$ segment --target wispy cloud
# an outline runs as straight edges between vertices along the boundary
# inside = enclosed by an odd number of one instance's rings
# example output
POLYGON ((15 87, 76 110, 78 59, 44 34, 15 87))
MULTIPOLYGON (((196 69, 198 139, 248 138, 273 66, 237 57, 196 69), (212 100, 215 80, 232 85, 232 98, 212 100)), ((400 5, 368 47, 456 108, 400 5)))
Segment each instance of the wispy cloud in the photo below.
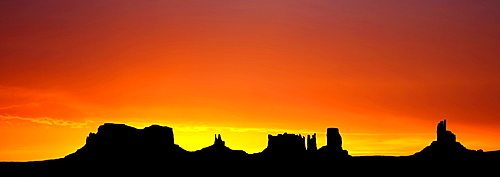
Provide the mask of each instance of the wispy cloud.
POLYGON ((68 126, 72 128, 83 128, 87 126, 88 124, 92 122, 93 121, 87 120, 84 122, 67 121, 67 120, 56 119, 48 117, 36 117, 38 118, 23 117, 7 115, 0 115, 0 119, 5 120, 10 120, 14 119, 28 121, 41 124, 52 125, 64 126, 68 126))
POLYGON ((31 102, 32 103, 22 104, 14 105, 10 105, 2 107, 0 107, 0 110, 4 110, 16 108, 34 107, 37 107, 41 105, 39 103, 31 102))

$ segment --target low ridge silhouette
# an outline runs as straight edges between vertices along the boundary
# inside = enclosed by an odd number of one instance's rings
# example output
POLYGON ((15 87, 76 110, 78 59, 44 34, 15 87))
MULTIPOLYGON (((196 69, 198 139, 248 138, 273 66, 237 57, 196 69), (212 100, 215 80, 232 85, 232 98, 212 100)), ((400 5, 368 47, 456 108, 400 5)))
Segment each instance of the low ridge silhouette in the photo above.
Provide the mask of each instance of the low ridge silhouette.
POLYGON ((122 124, 105 123, 99 127, 97 133, 90 133, 86 140, 86 144, 81 148, 63 158, 36 162, 0 162, 0 169, 34 169, 46 171, 61 169, 83 170, 89 172, 93 172, 101 170, 109 171, 115 168, 131 170, 144 170, 155 171, 167 169, 171 171, 182 172, 188 172, 192 174, 233 174, 226 171, 215 172, 212 170, 224 167, 233 171, 243 171, 249 174, 260 174, 266 171, 281 175, 288 174, 296 176, 298 172, 303 172, 307 175, 317 174, 346 174, 353 171, 347 170, 354 168, 364 170, 354 172, 358 174, 362 173, 371 174, 376 173, 383 169, 389 168, 393 171, 414 171, 425 172, 436 170, 448 175, 452 173, 448 168, 461 168, 479 172, 481 171, 476 169, 488 169, 489 165, 497 165, 500 157, 500 151, 483 152, 482 150, 469 150, 456 140, 456 135, 446 129, 446 119, 438 123, 436 132, 437 138, 428 146, 413 155, 396 157, 390 156, 366 156, 352 157, 342 147, 342 138, 338 128, 327 128, 326 145, 318 149, 316 142, 316 134, 305 136, 285 133, 276 135, 268 135, 268 145, 261 153, 249 154, 241 150, 233 150, 227 147, 220 134, 216 134, 212 145, 193 152, 187 151, 174 143, 174 136, 173 129, 166 126, 152 125, 143 129, 139 129, 122 124), (304 168, 313 170, 291 170, 291 163, 300 163, 304 168), (490 163, 493 159, 495 163, 490 163))

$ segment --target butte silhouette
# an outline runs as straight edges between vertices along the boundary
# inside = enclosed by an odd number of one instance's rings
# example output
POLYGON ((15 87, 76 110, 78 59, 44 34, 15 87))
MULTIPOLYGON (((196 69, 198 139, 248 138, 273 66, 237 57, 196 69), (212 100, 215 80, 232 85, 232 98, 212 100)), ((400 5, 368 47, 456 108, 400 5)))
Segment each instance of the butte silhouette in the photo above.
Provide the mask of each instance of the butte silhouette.
POLYGON ((32 162, 0 162, 0 169, 4 170, 35 169, 48 172, 59 169, 67 169, 94 172, 101 170, 108 171, 115 169, 160 171, 165 170, 172 172, 185 172, 202 175, 207 174, 236 175, 220 169, 223 167, 231 171, 236 171, 240 173, 260 175, 265 172, 272 172, 267 174, 296 175, 303 172, 309 175, 316 173, 321 174, 347 174, 352 168, 365 170, 356 173, 374 174, 382 169, 427 172, 433 170, 442 171, 446 174, 450 174, 449 168, 461 168, 479 172, 490 165, 499 165, 500 151, 483 152, 482 150, 469 150, 456 140, 456 135, 447 129, 447 122, 444 120, 438 123, 436 133, 436 140, 426 147, 412 155, 396 157, 388 156, 370 156, 352 157, 342 147, 342 138, 338 128, 326 128, 326 145, 318 148, 316 142, 316 134, 306 136, 285 133, 274 135, 268 135, 268 145, 261 153, 249 154, 241 150, 234 150, 228 147, 220 134, 216 134, 212 145, 196 151, 187 151, 174 143, 174 136, 173 129, 166 126, 152 125, 143 129, 139 129, 123 124, 106 123, 98 127, 98 132, 89 134, 84 146, 63 158, 32 162), (306 169, 317 169, 312 171, 306 169))

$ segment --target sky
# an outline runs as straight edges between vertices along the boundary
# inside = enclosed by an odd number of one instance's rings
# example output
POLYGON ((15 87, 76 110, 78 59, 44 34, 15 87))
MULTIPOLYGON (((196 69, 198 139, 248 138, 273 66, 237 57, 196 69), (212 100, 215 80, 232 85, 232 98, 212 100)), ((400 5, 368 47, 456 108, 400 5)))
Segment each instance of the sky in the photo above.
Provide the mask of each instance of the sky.
POLYGON ((211 145, 214 133, 220 133, 228 147, 252 153, 261 152, 267 145, 267 135, 282 133, 318 134, 318 147, 325 145, 326 127, 338 127, 343 137, 343 147, 352 155, 410 155, 422 149, 436 139, 435 129, 438 122, 444 119, 448 120, 448 129, 457 134, 457 140, 469 149, 500 150, 500 91, 500 1, 492 0, 467 1, 463 0, 377 1, 300 0, 250 1, 219 0, 203 1, 186 0, 156 1, 108 1, 20 0, 0 2, 0 161, 24 161, 60 158, 75 151, 84 145, 87 136, 105 122, 122 123, 140 128, 155 124, 172 127, 175 135, 175 143, 187 150, 193 151, 211 145))

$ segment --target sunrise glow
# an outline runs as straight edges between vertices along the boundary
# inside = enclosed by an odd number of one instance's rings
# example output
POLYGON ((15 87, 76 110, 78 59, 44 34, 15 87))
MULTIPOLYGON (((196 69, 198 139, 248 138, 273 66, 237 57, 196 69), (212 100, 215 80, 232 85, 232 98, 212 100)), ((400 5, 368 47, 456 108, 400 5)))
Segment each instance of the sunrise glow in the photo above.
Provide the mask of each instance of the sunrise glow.
POLYGON ((409 155, 422 149, 435 139, 435 124, 444 118, 448 120, 448 128, 454 132, 461 143, 469 149, 500 150, 499 90, 500 86, 500 14, 498 1, 245 1, 127 1, 0 1, 0 136, 0 161, 18 161, 41 160, 63 157, 83 146, 89 132, 96 132, 98 126, 106 122, 123 123, 140 128, 154 124, 174 127, 175 143, 188 150, 193 151, 211 145, 214 133, 221 133, 229 148, 244 150, 249 153, 260 152, 267 146, 267 134, 285 133, 318 134, 318 146, 324 145, 326 127, 338 127, 343 137, 343 147, 352 155, 409 155))

